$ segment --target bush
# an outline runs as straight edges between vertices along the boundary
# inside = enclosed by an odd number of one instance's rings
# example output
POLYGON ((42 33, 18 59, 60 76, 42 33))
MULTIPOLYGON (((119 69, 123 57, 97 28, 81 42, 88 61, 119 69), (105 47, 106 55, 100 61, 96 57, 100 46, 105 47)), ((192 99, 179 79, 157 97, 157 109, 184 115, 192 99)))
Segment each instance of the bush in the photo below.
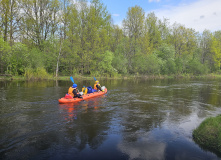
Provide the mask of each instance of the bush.
POLYGON ((119 56, 115 56, 113 59, 112 66, 114 66, 114 70, 115 68, 116 70, 119 74, 126 74, 127 72, 127 64, 128 66, 127 62, 128 63, 126 58, 122 55, 117 55, 119 56))
POLYGON ((146 55, 142 54, 144 55, 137 55, 133 60, 133 65, 135 73, 137 72, 141 74, 158 74, 160 73, 161 63, 162 65, 162 60, 155 55, 155 54, 146 55))
POLYGON ((102 55, 101 59, 102 57, 102 59, 99 63, 98 67, 101 74, 106 75, 110 75, 115 73, 117 71, 113 68, 112 64, 113 58, 114 56, 112 52, 108 51, 107 51, 102 55))
POLYGON ((173 59, 175 56, 175 50, 173 46, 163 43, 155 52, 156 55, 160 58, 164 60, 173 59))
POLYGON ((221 153, 221 115, 218 115, 220 116, 208 118, 202 122, 198 128, 193 131, 193 137, 194 141, 203 147, 209 149, 209 150, 213 150, 216 152, 221 153))
POLYGON ((187 65, 187 72, 190 73, 194 74, 195 75, 199 75, 208 73, 208 70, 206 66, 200 63, 200 61, 196 59, 192 59, 194 60, 189 61, 187 65))
POLYGON ((177 70, 176 65, 176 64, 173 59, 168 59, 167 61, 163 61, 161 68, 161 73, 164 74, 175 74, 177 70))
POLYGON ((24 75, 27 80, 37 79, 39 80, 48 79, 52 77, 53 76, 49 75, 43 67, 40 67, 35 69, 28 67, 29 68, 25 68, 25 73, 24 75))

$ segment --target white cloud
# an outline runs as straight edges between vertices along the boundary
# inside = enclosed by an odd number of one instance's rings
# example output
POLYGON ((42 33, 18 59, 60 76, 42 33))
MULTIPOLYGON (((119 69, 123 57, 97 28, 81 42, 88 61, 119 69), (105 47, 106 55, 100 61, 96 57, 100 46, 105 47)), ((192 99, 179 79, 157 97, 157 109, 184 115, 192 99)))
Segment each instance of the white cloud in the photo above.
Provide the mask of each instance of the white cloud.
POLYGON ((214 31, 221 30, 221 10, 220 8, 221 4, 221 0, 198 0, 194 2, 192 2, 189 4, 181 4, 177 6, 165 6, 162 8, 154 11, 157 17, 162 18, 168 18, 171 24, 172 23, 177 22, 186 26, 186 27, 195 29, 196 31, 203 32, 204 29, 209 29, 207 30, 214 31))
POLYGON ((160 0, 147 0, 151 3, 152 2, 160 2, 160 0))
POLYGON ((121 15, 119 14, 111 14, 115 17, 119 17, 121 15))
POLYGON ((148 133, 143 133, 142 136, 138 135, 137 134, 137 138, 138 140, 132 143, 124 141, 120 142, 118 145, 119 150, 125 154, 129 156, 129 159, 151 159, 160 160, 164 159, 165 156, 166 144, 157 140, 156 139, 155 137, 148 133))

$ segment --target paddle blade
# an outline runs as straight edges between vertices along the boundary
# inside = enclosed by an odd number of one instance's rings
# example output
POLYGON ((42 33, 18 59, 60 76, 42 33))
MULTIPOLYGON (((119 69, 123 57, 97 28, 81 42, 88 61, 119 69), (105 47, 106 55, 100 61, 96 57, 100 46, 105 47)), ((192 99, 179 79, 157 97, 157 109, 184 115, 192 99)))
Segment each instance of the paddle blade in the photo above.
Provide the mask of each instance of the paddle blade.
POLYGON ((96 78, 94 77, 95 82, 96 80, 96 78))
POLYGON ((73 77, 70 77, 71 80, 74 84, 74 80, 73 77))

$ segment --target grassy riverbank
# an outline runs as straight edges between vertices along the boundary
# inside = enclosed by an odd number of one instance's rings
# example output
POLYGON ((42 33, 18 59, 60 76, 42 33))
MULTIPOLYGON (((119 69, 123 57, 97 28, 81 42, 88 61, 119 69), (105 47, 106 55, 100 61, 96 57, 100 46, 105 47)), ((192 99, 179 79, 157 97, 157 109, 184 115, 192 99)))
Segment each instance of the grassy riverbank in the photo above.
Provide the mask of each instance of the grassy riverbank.
MULTIPOLYGON (((172 75, 124 75, 106 76, 96 76, 97 79, 137 79, 135 78, 144 79, 183 79, 191 79, 195 78, 200 79, 221 79, 221 75, 219 74, 215 74, 199 75, 183 74, 174 75, 176 74, 172 75)), ((78 79, 91 80, 92 77, 93 79, 93 75, 79 75, 62 76, 55 77, 55 76, 47 74, 42 75, 38 74, 34 75, 28 76, 0 76, 0 80, 69 80, 70 78, 70 76, 74 77, 74 79, 78 79)))
POLYGON ((204 148, 211 150, 219 154, 221 154, 221 115, 220 115, 216 117, 212 117, 208 118, 201 123, 200 126, 193 131, 193 138, 195 142, 204 148))

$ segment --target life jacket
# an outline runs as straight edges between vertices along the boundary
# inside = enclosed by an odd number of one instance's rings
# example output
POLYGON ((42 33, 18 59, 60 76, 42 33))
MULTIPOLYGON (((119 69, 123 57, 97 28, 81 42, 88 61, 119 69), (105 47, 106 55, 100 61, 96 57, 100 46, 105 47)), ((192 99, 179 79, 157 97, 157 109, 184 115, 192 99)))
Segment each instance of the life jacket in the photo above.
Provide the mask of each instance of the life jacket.
MULTIPOLYGON (((94 89, 98 90, 97 89, 96 84, 97 86, 96 82, 94 85, 94 89)), ((100 84, 97 85, 100 86, 100 84)))
POLYGON ((94 85, 94 89, 98 89, 96 87, 96 82, 94 85))
POLYGON ((82 90, 83 94, 86 95, 88 90, 86 87, 83 87, 82 90))
POLYGON ((68 91, 68 94, 72 96, 73 98, 74 96, 73 92, 74 88, 70 87, 68 91))

